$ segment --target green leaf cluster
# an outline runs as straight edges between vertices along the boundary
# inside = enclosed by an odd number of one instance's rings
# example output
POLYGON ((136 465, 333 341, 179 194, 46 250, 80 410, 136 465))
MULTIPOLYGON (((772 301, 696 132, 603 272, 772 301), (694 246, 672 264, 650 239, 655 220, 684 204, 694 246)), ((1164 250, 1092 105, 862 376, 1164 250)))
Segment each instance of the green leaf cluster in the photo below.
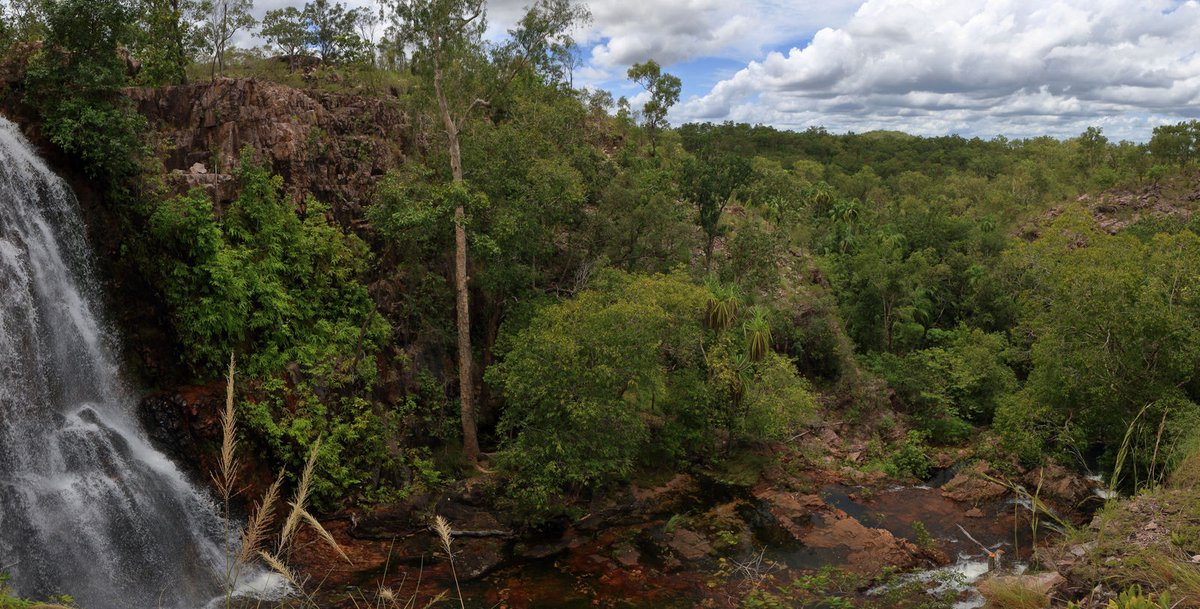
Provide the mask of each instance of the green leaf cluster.
POLYGON ((165 297, 174 312, 173 325, 195 370, 217 374, 230 353, 241 353, 246 371, 253 375, 273 373, 296 361, 305 369, 321 369, 327 375, 371 375, 374 368, 368 358, 388 335, 387 324, 373 313, 373 302, 359 279, 369 259, 364 243, 329 222, 325 208, 311 198, 305 200, 303 215, 282 190, 282 179, 244 157, 239 170, 242 192, 217 218, 208 197, 201 190, 163 202, 149 218, 149 231, 165 255, 160 259, 160 278, 165 297))
POLYGON ((682 275, 634 275, 610 271, 598 276, 590 289, 538 312, 527 327, 517 331, 502 362, 488 371, 488 381, 501 389, 507 404, 498 427, 505 441, 500 463, 514 478, 508 493, 517 504, 538 518, 562 508, 561 497, 592 491, 627 478, 639 467, 707 456, 727 435, 746 440, 766 439, 784 433, 810 412, 815 404, 812 395, 789 361, 772 352, 757 363, 749 362, 732 332, 716 333, 705 328, 704 320, 709 293, 682 275))
POLYGON ((1057 218, 1037 241, 1016 247, 1010 258, 1024 279, 1022 331, 1034 339, 1029 347, 1031 371, 1022 395, 1001 407, 997 424, 1010 442, 1019 447, 1034 432, 1043 443, 1080 456, 1100 449, 1110 465, 1131 426, 1142 479, 1161 475, 1162 457, 1173 439, 1196 412, 1198 362, 1200 358, 1200 330, 1194 321, 1200 313, 1200 237, 1190 231, 1157 235, 1147 243, 1131 235, 1111 235, 1100 230, 1085 211, 1073 207, 1057 218), (1161 443, 1162 452, 1149 449, 1161 443))
POLYGON ((938 442, 952 442, 966 440, 973 431, 970 423, 990 423, 1000 400, 1017 389, 1017 377, 1005 360, 1009 347, 1003 334, 984 332, 978 329, 961 326, 952 331, 933 330, 935 346, 901 355, 881 353, 873 364, 877 372, 888 381, 909 409, 917 425, 932 434, 932 439, 938 442))
POLYGON ((47 32, 41 48, 31 59, 25 77, 25 101, 38 110, 43 120, 42 130, 53 143, 81 160, 88 175, 102 184, 117 201, 127 196, 132 181, 139 173, 146 150, 141 138, 147 124, 120 92, 126 81, 126 64, 117 52, 118 46, 136 36, 131 4, 123 0, 60 0, 45 5, 47 32))

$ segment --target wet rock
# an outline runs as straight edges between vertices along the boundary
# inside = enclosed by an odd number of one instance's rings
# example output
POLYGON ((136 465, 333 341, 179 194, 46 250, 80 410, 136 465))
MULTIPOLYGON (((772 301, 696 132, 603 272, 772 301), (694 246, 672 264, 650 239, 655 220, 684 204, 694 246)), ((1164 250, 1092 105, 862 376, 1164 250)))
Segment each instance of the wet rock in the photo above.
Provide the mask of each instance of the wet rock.
POLYGON ((1079 505, 1093 497, 1092 486, 1088 482, 1085 477, 1076 472, 1056 464, 1052 464, 1042 468, 1034 469, 1026 473, 1022 480, 1027 489, 1031 492, 1039 492, 1039 496, 1069 507, 1079 505))
MULTIPOLYGON (((152 443, 169 456, 195 478, 208 482, 216 469, 217 455, 222 435, 220 417, 225 404, 225 389, 223 381, 209 384, 181 387, 172 391, 149 394, 140 401, 137 410, 138 416, 152 443)), ((251 450, 238 456, 250 470, 242 473, 257 474, 261 464, 251 450)), ((268 475, 268 483, 274 476, 268 475)))
POLYGON ((548 558, 564 552, 582 541, 573 530, 568 530, 560 538, 549 541, 527 542, 518 543, 514 548, 513 553, 518 558, 538 560, 548 558))
POLYGON ((868 527, 842 511, 831 507, 817 495, 797 495, 768 489, 755 495, 768 504, 768 510, 782 528, 803 547, 821 560, 840 565, 846 569, 862 573, 874 573, 887 566, 906 568, 916 565, 920 550, 911 542, 897 537, 887 530, 868 527))
POLYGON ((631 487, 630 492, 640 512, 648 514, 661 513, 672 513, 679 510, 699 492, 699 486, 696 480, 691 476, 680 472, 664 484, 650 488, 643 488, 636 485, 631 487))
POLYGON ((674 530, 666 544, 673 551, 682 558, 689 561, 699 560, 709 555, 714 551, 711 545, 704 537, 695 531, 684 528, 674 530))
POLYGON ((499 539, 477 538, 455 538, 454 545, 455 567, 460 578, 464 580, 476 579, 494 570, 503 564, 506 558, 506 542, 499 539))
POLYGON ((991 469, 987 462, 981 461, 955 475, 952 479, 942 487, 942 495, 955 501, 976 504, 1001 498, 1010 492, 1005 486, 989 480, 984 477, 991 469))
POLYGON ((616 549, 613 556, 614 560, 623 566, 630 568, 638 566, 641 558, 640 554, 632 545, 624 545, 616 549))

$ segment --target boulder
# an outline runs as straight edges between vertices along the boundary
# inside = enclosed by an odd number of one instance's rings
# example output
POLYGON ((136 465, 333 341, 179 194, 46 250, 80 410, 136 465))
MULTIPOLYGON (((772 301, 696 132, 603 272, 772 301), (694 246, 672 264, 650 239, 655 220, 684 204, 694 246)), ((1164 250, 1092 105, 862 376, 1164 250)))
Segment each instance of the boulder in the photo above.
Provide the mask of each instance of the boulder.
POLYGON ((672 532, 670 537, 665 544, 682 559, 692 561, 704 558, 714 551, 711 545, 701 534, 686 528, 680 528, 672 532))
POLYGON ((1067 507, 1078 506, 1093 496, 1092 488, 1085 477, 1076 472, 1056 464, 1050 464, 1043 468, 1032 469, 1023 476, 1022 482, 1031 493, 1038 492, 1041 498, 1046 499, 1060 503, 1067 507))
POLYGON ((990 465, 983 460, 957 473, 951 480, 941 487, 942 495, 955 501, 975 504, 999 499, 1010 493, 1009 489, 1003 485, 984 478, 990 470, 990 465))

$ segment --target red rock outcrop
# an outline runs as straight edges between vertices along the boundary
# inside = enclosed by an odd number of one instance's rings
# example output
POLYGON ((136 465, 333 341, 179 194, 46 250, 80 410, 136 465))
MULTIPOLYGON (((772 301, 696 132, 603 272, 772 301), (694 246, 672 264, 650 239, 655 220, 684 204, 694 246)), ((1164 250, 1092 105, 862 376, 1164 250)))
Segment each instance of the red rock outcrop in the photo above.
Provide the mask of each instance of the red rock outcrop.
POLYGON ((156 137, 158 151, 168 175, 168 184, 179 192, 196 186, 206 189, 220 204, 236 196, 236 184, 231 175, 239 164, 243 147, 253 149, 257 161, 267 163, 284 181, 286 190, 299 202, 306 193, 330 205, 341 222, 353 224, 372 195, 378 178, 404 161, 409 134, 409 118, 395 97, 334 94, 249 79, 219 79, 209 82, 158 88, 130 88, 125 91, 139 113, 146 117, 156 137))

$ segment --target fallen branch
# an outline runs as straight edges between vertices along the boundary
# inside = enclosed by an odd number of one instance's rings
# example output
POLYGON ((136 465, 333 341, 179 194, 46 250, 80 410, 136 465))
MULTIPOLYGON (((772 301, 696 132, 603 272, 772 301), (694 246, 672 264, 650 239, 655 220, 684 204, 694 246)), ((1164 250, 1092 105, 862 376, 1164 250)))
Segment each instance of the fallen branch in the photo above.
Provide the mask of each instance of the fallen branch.
POLYGON ((956 526, 973 542, 983 551, 988 554, 992 554, 992 551, 985 546, 977 540, 960 524, 956 526))

